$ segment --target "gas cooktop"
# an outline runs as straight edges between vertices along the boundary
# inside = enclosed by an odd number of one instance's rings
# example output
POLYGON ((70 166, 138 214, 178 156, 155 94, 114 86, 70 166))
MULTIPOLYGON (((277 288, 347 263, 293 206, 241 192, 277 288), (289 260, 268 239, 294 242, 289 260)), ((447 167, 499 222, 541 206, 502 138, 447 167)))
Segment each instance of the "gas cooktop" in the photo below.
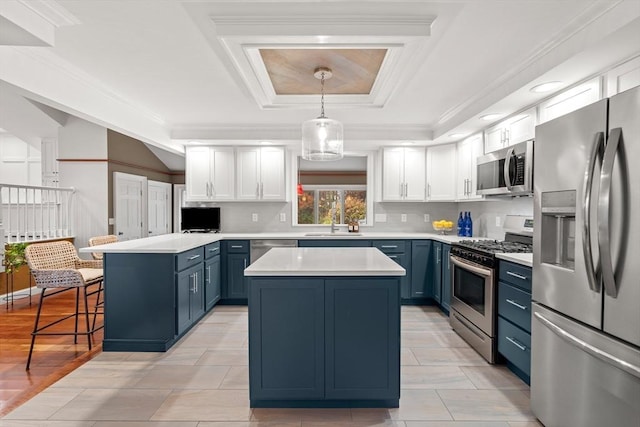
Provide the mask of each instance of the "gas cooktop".
POLYGON ((457 245, 461 245, 469 248, 488 253, 528 253, 532 252, 532 245, 525 243, 508 241, 488 240, 464 240, 456 243, 457 245))

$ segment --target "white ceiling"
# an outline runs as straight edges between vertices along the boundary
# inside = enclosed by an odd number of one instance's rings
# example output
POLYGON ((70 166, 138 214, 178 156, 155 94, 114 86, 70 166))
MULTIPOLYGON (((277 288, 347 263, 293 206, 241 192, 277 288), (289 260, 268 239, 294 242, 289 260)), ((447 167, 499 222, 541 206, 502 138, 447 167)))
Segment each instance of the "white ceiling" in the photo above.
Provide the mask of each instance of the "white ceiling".
MULTIPOLYGON (((528 92, 536 81, 563 80, 566 87, 640 54, 640 0, 538 0, 302 1, 235 1, 227 3, 189 0, 34 0, 34 4, 54 4, 57 15, 66 17, 64 24, 51 20, 56 34, 53 46, 0 46, 0 125, 10 131, 17 115, 11 112, 11 101, 21 96, 108 127, 174 153, 182 152, 182 144, 192 141, 243 144, 266 140, 294 145, 299 140, 301 122, 318 115, 319 102, 269 106, 258 82, 262 71, 249 57, 256 46, 331 46, 394 45, 399 53, 397 67, 386 74, 384 98, 360 105, 326 97, 326 115, 344 123, 346 149, 360 149, 410 140, 425 144, 450 142, 452 132, 472 133, 488 125, 476 118, 487 111, 512 114, 550 95, 528 92)), ((50 132, 51 118, 33 128, 33 132, 50 132)), ((21 105, 24 122, 31 109, 21 105)))

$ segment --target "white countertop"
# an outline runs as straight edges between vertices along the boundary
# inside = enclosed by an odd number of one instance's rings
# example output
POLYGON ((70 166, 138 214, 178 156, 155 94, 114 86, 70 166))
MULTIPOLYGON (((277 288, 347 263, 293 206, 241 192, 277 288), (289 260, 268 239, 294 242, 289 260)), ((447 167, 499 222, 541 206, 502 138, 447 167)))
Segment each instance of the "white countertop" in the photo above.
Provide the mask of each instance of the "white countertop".
POLYGON ((237 233, 192 233, 188 234, 178 233, 168 234, 97 246, 80 248, 79 252, 84 253, 179 253, 217 241, 233 239, 244 240, 275 239, 316 240, 346 239, 350 240, 403 239, 401 240, 430 239, 449 244, 463 240, 471 239, 455 236, 431 233, 411 232, 365 232, 356 235, 345 233, 327 234, 322 236, 314 235, 308 235, 315 232, 237 233))
POLYGON ((273 248, 243 271, 246 276, 379 276, 406 276, 406 270, 389 258, 377 248, 356 248, 346 247, 337 251, 333 248, 273 248))
POLYGON ((531 267, 533 266, 533 253, 499 253, 495 255, 497 258, 516 263, 526 266, 531 267))

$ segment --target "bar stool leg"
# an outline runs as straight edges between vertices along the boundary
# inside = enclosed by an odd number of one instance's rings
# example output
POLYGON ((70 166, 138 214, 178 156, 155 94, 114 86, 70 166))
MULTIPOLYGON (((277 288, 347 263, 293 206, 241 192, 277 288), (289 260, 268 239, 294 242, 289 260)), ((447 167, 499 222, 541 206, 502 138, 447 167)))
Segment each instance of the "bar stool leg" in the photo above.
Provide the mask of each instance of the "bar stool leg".
POLYGON ((89 351, 90 350, 92 349, 92 344, 93 332, 90 328, 89 315, 88 306, 88 302, 87 287, 86 285, 83 287, 84 291, 84 308, 86 328, 88 344, 89 351))
POLYGON ((74 344, 77 344, 78 326, 79 308, 79 304, 80 292, 79 294, 80 289, 76 286, 76 290, 75 311, 75 319, 74 340, 74 344))
POLYGON ((31 342, 28 358, 26 366, 26 370, 29 370, 31 360, 35 342, 36 334, 38 330, 38 326, 42 307, 45 294, 46 288, 43 288, 40 294, 40 300, 35 321, 34 325, 34 329, 32 333, 32 337, 31 342))
POLYGON ((103 281, 99 282, 99 287, 97 293, 97 297, 96 302, 94 306, 94 311, 92 327, 92 334, 95 329, 96 320, 98 313, 98 307, 100 303, 100 298, 103 291, 103 281))

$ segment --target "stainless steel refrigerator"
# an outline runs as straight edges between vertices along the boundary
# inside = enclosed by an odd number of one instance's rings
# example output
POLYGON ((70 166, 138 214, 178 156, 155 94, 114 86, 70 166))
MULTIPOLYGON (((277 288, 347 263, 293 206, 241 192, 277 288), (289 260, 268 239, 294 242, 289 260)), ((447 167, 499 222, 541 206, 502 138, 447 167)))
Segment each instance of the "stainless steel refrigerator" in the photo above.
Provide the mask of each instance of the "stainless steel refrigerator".
POLYGON ((533 258, 531 404, 534 413, 546 427, 597 426, 640 427, 640 88, 635 88, 590 105, 537 127, 534 151, 534 254, 533 258))

